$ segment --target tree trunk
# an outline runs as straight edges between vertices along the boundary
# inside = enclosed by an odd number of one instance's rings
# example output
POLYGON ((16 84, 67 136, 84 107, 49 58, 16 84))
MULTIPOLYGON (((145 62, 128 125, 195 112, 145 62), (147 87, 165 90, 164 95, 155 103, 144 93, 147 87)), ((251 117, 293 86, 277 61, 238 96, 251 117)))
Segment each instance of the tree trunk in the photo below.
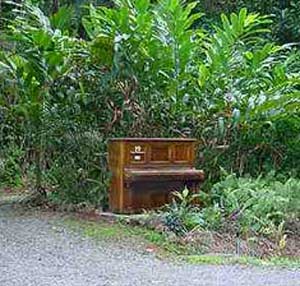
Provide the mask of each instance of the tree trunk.
POLYGON ((59 8, 59 0, 53 0, 53 4, 52 13, 54 14, 58 12, 59 8))

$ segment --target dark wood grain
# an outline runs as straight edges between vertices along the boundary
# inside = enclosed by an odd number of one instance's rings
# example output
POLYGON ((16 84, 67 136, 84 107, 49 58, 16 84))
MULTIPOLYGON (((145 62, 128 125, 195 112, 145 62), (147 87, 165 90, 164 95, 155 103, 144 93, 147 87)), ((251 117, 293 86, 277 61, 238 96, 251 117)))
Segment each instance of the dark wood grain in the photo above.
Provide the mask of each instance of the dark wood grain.
POLYGON ((194 166, 196 142, 196 139, 181 138, 177 139, 167 138, 114 138, 109 141, 109 165, 112 175, 109 196, 110 209, 115 212, 126 213, 137 212, 146 209, 158 207, 170 202, 173 191, 181 191, 186 186, 193 192, 198 191, 199 185, 204 179, 204 173, 200 170, 196 170, 194 166))

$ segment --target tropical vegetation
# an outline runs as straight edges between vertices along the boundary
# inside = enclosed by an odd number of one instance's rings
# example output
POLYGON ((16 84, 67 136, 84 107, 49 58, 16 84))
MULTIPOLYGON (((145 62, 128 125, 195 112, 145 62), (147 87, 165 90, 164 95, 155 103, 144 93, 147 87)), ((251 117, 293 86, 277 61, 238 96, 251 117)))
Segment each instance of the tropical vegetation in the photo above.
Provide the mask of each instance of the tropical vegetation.
POLYGON ((196 2, 184 2, 177 0, 117 0, 100 4, 95 1, 76 1, 75 5, 68 1, 5 1, 1 5, 0 68, 0 182, 2 186, 31 188, 55 202, 74 203, 88 202, 105 208, 107 204, 107 190, 110 176, 107 165, 107 140, 111 137, 132 136, 139 137, 195 137, 200 141, 196 164, 205 170, 207 177, 203 190, 208 194, 203 199, 206 205, 200 212, 189 205, 170 207, 166 223, 176 232, 188 231, 196 225, 210 229, 223 227, 228 218, 235 219, 243 233, 254 232, 265 233, 293 219, 299 219, 300 131, 300 56, 299 46, 298 2, 291 0, 285 8, 279 3, 264 5, 267 1, 238 1, 234 4, 214 4, 210 1, 196 2), (222 180, 224 169, 231 174, 222 180), (272 180, 268 177, 272 171, 272 180))

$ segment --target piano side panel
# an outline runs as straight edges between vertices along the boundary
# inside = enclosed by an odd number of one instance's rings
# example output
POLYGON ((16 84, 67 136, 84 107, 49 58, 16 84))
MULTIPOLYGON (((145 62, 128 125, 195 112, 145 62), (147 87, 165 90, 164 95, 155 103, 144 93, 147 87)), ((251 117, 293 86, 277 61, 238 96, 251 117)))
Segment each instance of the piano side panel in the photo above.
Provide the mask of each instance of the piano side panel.
POLYGON ((108 157, 109 167, 111 174, 111 181, 109 191, 109 201, 110 209, 113 211, 118 211, 122 209, 123 199, 123 177, 122 146, 122 142, 110 142, 109 146, 108 147, 108 157))

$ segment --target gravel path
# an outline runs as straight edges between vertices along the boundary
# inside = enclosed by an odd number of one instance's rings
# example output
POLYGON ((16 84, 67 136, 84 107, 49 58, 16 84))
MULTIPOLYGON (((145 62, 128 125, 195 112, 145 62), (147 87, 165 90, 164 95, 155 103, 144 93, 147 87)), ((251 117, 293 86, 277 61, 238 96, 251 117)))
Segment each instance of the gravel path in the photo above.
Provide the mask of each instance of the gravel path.
POLYGON ((114 285, 121 286, 146 286, 150 285, 173 286, 202 286, 240 286, 244 285, 259 286, 273 285, 288 286, 300 286, 300 270, 260 268, 237 266, 210 266, 179 264, 168 261, 162 261, 149 254, 142 253, 136 249, 134 245, 119 247, 116 243, 102 242, 96 242, 66 229, 60 222, 61 218, 39 213, 22 213, 15 211, 11 207, 1 205, 0 210, 0 286, 87 286, 110 286, 114 285))

